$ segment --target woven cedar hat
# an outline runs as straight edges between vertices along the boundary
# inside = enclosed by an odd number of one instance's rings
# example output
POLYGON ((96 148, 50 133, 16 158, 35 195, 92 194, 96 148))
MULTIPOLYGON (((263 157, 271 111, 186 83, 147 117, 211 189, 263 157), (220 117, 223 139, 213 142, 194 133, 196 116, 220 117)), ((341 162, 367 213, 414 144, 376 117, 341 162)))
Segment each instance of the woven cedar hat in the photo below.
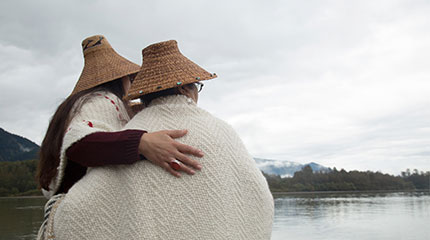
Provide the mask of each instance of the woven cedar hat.
POLYGON ((167 41, 153 44, 142 50, 143 62, 140 70, 133 82, 126 99, 136 99, 143 95, 196 82, 212 79, 217 77, 216 74, 211 74, 181 54, 175 40, 167 41))
POLYGON ((85 62, 81 75, 72 93, 73 94, 123 77, 138 72, 140 67, 136 64, 119 55, 111 46, 105 37, 101 35, 96 35, 87 38, 82 42, 82 46, 85 62))

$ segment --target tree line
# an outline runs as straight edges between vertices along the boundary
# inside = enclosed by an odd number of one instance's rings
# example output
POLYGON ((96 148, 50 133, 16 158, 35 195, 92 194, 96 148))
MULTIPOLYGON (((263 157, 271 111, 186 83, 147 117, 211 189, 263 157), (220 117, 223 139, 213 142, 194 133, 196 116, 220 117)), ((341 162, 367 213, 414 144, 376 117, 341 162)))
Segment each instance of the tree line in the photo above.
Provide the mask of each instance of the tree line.
POLYGON ((26 161, 8 162, 0 162, 0 196, 22 196, 37 195, 41 195, 41 191, 37 189, 37 183, 35 179, 36 170, 37 166, 37 160, 24 160, 26 161))
MULTIPOLYGON (((310 166, 305 166, 302 170, 295 173, 293 177, 282 178, 277 175, 270 175, 263 173, 267 180, 270 188, 272 192, 289 192, 312 191, 357 191, 380 190, 412 190, 429 189, 430 179, 430 172, 421 172, 417 170, 412 171, 408 169, 399 176, 395 176, 378 172, 364 171, 350 171, 348 172, 343 169, 339 171, 335 168, 324 172, 314 172, 310 166)), ((35 177, 38 160, 25 160, 27 161, 9 162, 0 162, 0 197, 9 196, 18 196, 41 195, 41 192, 37 188, 35 177)))
POLYGON ((395 176, 379 172, 365 171, 350 171, 348 172, 342 169, 340 171, 335 168, 328 171, 318 172, 314 172, 308 164, 301 171, 295 172, 293 177, 282 178, 277 175, 272 175, 264 174, 268 182, 270 188, 272 192, 290 192, 313 191, 358 191, 399 190, 428 190, 430 182, 430 172, 419 172, 417 169, 412 172, 408 169, 399 176, 395 176))

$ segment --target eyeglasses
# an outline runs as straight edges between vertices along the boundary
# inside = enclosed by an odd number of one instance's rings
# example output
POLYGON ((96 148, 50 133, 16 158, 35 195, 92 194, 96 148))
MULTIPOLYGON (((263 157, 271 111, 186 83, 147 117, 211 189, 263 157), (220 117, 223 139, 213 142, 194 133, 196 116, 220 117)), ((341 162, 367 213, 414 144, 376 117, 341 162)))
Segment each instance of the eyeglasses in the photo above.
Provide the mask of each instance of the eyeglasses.
POLYGON ((204 84, 200 82, 195 82, 194 84, 198 91, 199 92, 201 92, 202 88, 203 88, 204 84))

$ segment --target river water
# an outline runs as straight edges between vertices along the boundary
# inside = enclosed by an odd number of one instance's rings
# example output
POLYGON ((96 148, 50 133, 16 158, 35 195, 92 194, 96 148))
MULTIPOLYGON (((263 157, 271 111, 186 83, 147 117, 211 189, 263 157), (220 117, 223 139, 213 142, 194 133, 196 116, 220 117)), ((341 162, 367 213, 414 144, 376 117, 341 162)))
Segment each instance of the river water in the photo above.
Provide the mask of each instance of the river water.
MULTIPOLYGON (((430 240, 430 194, 422 192, 414 192, 410 193, 318 193, 275 195, 275 216, 273 228, 272 240, 282 240, 291 239, 295 240, 322 239, 338 240, 351 239, 379 239, 430 240)), ((42 220, 44 200, 43 198, 0 198, 0 240, 29 239, 34 239, 42 220)))
POLYGON ((292 239, 296 240, 341 239, 375 239, 379 240, 390 239, 430 240, 430 193, 391 193, 317 194, 293 195, 279 196, 275 197, 275 217, 273 229, 272 240, 292 239))

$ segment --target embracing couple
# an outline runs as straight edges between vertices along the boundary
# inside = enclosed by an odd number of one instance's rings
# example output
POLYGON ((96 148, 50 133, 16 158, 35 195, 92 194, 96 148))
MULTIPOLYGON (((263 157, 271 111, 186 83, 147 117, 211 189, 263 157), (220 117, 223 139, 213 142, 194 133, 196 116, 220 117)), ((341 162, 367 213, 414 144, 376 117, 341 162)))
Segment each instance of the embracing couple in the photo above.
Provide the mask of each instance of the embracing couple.
POLYGON ((209 239, 232 239, 257 240, 270 239, 273 217, 273 199, 265 179, 240 139, 231 126, 197 106, 198 97, 203 85, 202 81, 216 78, 216 74, 211 74, 181 54, 175 40, 153 44, 142 50, 143 60, 141 67, 124 58, 114 51, 104 36, 87 37, 82 43, 85 65, 80 77, 71 95, 60 105, 52 118, 42 144, 38 169, 38 180, 44 194, 49 199, 45 207, 45 218, 39 233, 38 239, 209 239), (130 103, 134 99, 139 99, 140 103, 130 103))

